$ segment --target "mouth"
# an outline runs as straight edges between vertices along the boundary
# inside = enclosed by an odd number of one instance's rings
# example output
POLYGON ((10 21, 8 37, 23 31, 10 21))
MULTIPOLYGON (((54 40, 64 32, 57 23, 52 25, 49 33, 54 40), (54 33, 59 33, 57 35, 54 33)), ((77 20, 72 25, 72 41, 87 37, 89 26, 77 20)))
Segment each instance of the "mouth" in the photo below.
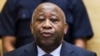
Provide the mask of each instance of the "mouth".
POLYGON ((51 37, 53 33, 50 31, 42 31, 41 34, 43 37, 51 37))
POLYGON ((49 33, 42 33, 42 36, 47 37, 49 37, 53 34, 49 33))

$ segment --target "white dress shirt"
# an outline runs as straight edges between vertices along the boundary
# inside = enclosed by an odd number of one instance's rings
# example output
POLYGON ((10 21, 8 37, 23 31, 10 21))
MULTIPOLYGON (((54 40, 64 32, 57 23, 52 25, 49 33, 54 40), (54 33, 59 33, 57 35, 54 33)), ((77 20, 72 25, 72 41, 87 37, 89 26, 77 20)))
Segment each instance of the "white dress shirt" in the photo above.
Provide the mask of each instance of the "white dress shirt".
MULTIPOLYGON (((60 45, 59 46, 59 47, 55 49, 55 50, 50 53, 51 55, 56 56, 60 56, 60 53, 62 44, 60 45)), ((39 47, 40 46, 37 46, 38 54, 38 56, 42 56, 47 53, 39 47)))

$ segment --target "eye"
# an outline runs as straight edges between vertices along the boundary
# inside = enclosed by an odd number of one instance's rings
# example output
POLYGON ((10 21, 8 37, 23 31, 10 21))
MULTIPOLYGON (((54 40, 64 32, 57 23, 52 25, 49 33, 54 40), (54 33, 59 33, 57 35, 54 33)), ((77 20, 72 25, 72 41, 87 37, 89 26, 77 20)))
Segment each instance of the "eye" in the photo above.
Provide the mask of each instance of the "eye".
POLYGON ((49 19, 53 22, 58 22, 60 20, 56 17, 58 16, 51 16, 51 19, 49 19))
POLYGON ((39 16, 37 20, 37 21, 41 22, 45 20, 44 17, 45 16, 39 16))

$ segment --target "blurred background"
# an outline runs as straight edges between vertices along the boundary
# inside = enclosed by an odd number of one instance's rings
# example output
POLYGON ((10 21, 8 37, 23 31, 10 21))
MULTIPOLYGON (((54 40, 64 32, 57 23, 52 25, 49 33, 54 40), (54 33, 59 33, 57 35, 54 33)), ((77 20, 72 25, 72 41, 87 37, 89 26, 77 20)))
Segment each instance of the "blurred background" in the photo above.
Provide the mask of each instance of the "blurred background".
MULTIPOLYGON (((0 0, 0 12, 1 12, 4 5, 6 1, 7 0, 0 0)), ((3 49, 2 44, 2 40, 0 38, 0 56, 3 56, 3 49)))
POLYGON ((94 33, 94 35, 92 39, 88 42, 88 48, 86 49, 91 50, 97 53, 98 56, 100 56, 100 0, 83 0, 87 9, 89 17, 90 17, 90 19, 94 33))
MULTIPOLYGON (((89 40, 87 49, 93 51, 97 53, 97 56, 100 56, 100 0, 83 0, 84 3, 87 9, 87 10, 90 20, 94 33, 94 35, 92 39, 90 40, 89 40)), ((0 0, 0 11, 2 11, 2 8, 4 4, 6 1, 7 0, 0 0)), ((3 53, 1 51, 2 50, 1 43, 1 39, 0 41, 0 53, 3 53)), ((2 54, 0 55, 3 56, 2 54)))

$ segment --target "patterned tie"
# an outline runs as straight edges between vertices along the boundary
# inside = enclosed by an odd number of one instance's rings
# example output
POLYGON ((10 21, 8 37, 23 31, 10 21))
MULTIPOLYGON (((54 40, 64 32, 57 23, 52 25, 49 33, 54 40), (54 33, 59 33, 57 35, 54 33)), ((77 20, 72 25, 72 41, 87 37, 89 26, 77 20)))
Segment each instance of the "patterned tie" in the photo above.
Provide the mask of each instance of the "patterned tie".
POLYGON ((49 54, 45 54, 42 56, 54 56, 50 54, 49 54))

